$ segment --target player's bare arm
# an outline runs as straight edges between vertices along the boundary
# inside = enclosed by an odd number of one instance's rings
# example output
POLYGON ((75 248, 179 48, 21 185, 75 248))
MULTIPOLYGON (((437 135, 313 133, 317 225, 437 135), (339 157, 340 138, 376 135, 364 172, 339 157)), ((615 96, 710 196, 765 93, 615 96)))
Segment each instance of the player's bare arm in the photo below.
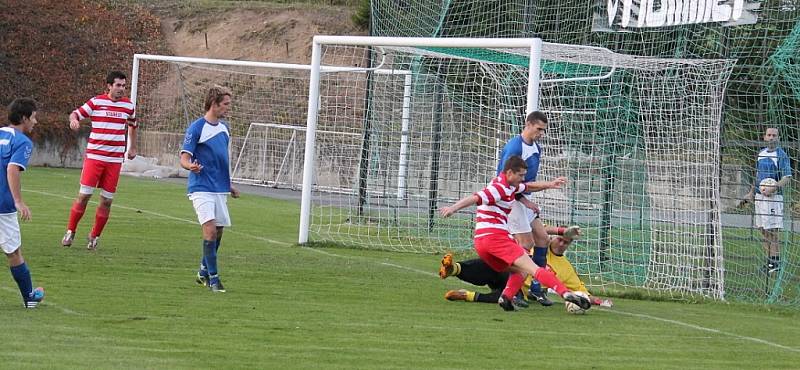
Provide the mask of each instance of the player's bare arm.
POLYGON ((535 192, 551 189, 556 189, 561 188, 562 185, 566 184, 567 180, 566 177, 559 177, 551 181, 537 181, 525 183, 526 187, 526 191, 535 192))
POLYGON ((135 158, 138 154, 137 147, 137 136, 138 126, 131 121, 129 121, 128 130, 128 136, 127 141, 128 145, 127 152, 127 158, 131 160, 135 158))
POLYGON ((80 127, 80 121, 78 116, 76 112, 72 112, 69 116, 70 128, 74 131, 78 131, 80 127))
POLYGON ((21 218, 26 221, 31 219, 31 212, 23 200, 21 190, 20 169, 17 165, 9 164, 7 168, 7 178, 9 186, 16 208, 21 218))
POLYGON ((578 239, 582 236, 582 232, 580 227, 576 225, 571 225, 566 227, 562 226, 546 226, 545 230, 548 235, 552 235, 561 236, 567 239, 568 243, 573 240, 578 239))
POLYGON ((439 210, 442 217, 448 217, 462 209, 473 205, 477 204, 479 198, 476 194, 472 194, 465 197, 460 200, 454 204, 450 206, 443 207, 439 210))
POLYGON ((180 159, 180 163, 183 168, 197 174, 202 170, 203 166, 196 160, 192 161, 190 153, 181 153, 180 159))

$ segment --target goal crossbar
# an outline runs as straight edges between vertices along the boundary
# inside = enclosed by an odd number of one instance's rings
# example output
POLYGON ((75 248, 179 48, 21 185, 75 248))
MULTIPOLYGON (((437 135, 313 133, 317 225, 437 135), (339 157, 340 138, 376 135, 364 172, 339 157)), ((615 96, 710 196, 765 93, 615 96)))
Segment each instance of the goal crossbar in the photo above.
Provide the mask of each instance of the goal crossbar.
MULTIPOLYGON (((313 66, 306 64, 284 63, 220 59, 191 57, 158 55, 152 54, 134 54, 132 69, 131 86, 131 100, 134 106, 136 105, 138 92, 138 86, 139 70, 140 61, 146 60, 179 63, 191 63, 217 65, 246 67, 267 68, 290 70, 311 70, 313 66)), ((332 66, 321 66, 321 72, 346 72, 365 73, 369 71, 380 74, 410 75, 412 72, 405 70, 391 70, 376 68, 365 68, 332 66)))

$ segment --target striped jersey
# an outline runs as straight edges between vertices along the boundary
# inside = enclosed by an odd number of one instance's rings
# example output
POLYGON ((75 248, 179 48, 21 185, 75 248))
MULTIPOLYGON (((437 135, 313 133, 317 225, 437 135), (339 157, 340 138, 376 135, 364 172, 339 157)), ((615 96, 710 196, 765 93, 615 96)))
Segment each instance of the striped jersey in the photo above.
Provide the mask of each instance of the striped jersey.
POLYGON ((92 127, 86 150, 86 157, 104 162, 117 163, 122 163, 126 145, 126 130, 128 125, 135 126, 135 120, 134 107, 131 101, 125 97, 113 102, 107 94, 103 94, 90 99, 75 111, 80 121, 89 117, 92 127))
POLYGON ((475 238, 486 236, 492 234, 497 234, 510 235, 508 227, 508 216, 511 211, 512 204, 515 200, 515 195, 526 191, 526 185, 521 183, 514 187, 510 186, 507 181, 505 174, 502 173, 493 179, 487 187, 473 194, 478 197, 476 219, 475 238))

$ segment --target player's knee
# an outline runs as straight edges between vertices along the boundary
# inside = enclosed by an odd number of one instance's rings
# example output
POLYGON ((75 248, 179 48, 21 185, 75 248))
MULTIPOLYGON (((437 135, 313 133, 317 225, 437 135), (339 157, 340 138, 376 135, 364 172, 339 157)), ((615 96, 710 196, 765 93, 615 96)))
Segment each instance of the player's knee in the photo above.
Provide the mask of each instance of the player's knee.
POLYGON ((90 192, 89 194, 83 193, 79 193, 78 197, 76 201, 78 203, 82 206, 85 207, 87 206, 89 201, 91 198, 92 194, 90 192))
POLYGON ((208 221, 202 225, 203 235, 205 240, 216 240, 218 235, 217 228, 215 222, 215 220, 212 220, 208 221))
POLYGON ((533 240, 535 242, 536 246, 543 246, 548 244, 549 242, 549 237, 547 233, 543 229, 541 230, 534 231, 533 240))
POLYGON ((99 206, 104 208, 108 208, 110 209, 113 202, 113 199, 105 198, 106 197, 101 197, 101 202, 100 200, 99 206))
POLYGON ((6 253, 6 256, 8 260, 9 265, 12 266, 16 266, 22 264, 24 261, 20 248, 17 248, 16 250, 10 253, 6 253))

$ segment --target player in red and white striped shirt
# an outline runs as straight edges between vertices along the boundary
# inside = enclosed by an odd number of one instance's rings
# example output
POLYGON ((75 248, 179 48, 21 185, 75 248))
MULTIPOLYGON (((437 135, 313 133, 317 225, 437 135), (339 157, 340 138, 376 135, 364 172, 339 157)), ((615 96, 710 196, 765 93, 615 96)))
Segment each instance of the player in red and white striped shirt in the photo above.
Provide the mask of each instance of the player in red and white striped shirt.
POLYGON ((498 176, 484 189, 462 199, 451 206, 442 208, 440 212, 443 217, 448 217, 463 208, 477 204, 476 225, 474 241, 476 251, 480 258, 496 271, 507 271, 511 272, 505 288, 498 302, 505 311, 515 310, 512 299, 522 286, 526 276, 530 275, 545 285, 553 287, 565 300, 575 303, 584 309, 589 309, 591 305, 588 299, 572 292, 548 269, 538 267, 529 257, 526 250, 513 239, 508 229, 508 217, 516 195, 528 191, 538 191, 559 188, 567 181, 562 176, 553 181, 523 183, 528 166, 520 156, 512 156, 506 160, 502 173, 498 176))
POLYGON ((81 177, 79 193, 71 209, 66 232, 62 240, 62 245, 66 247, 71 246, 79 222, 83 215, 95 188, 101 188, 101 200, 96 210, 94 225, 88 237, 88 249, 93 250, 97 248, 98 239, 110 215, 110 209, 119 179, 120 172, 126 149, 126 130, 128 138, 128 159, 133 159, 136 155, 136 123, 133 103, 125 95, 127 79, 124 73, 117 71, 111 71, 106 78, 108 92, 92 98, 70 114, 70 128, 75 131, 79 129, 81 120, 90 119, 92 127, 87 145, 81 177))

